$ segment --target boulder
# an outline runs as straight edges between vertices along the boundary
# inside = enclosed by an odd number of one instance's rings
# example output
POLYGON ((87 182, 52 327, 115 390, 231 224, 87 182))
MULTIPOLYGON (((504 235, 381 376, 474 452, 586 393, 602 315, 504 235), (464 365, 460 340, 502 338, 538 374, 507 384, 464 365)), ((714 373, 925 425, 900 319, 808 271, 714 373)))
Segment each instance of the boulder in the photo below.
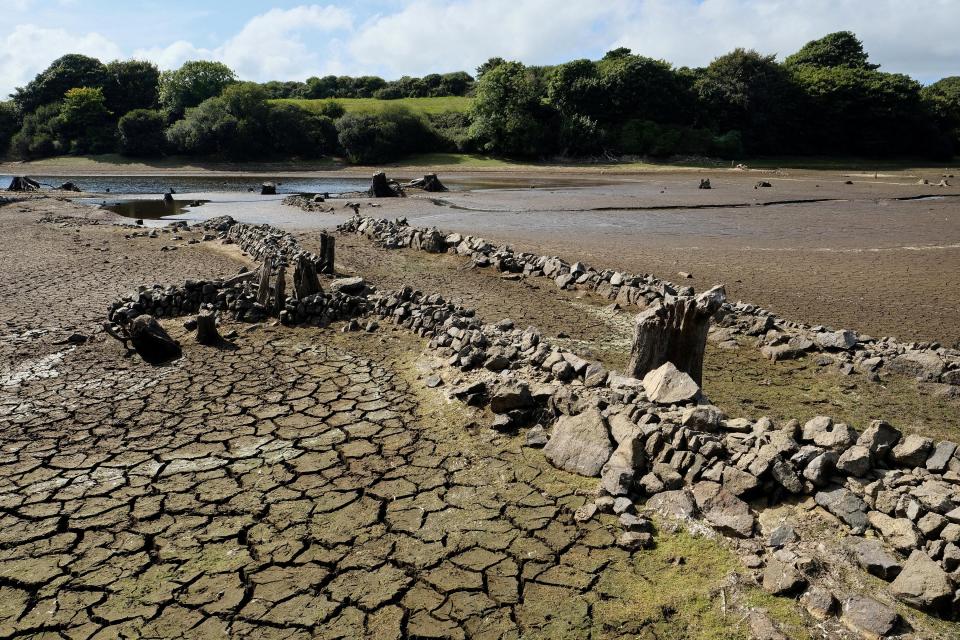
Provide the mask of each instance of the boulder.
POLYGON ((867 514, 870 525, 879 532, 885 541, 899 552, 906 554, 920 547, 923 537, 911 520, 903 518, 894 518, 878 511, 872 511, 867 514))
POLYGON ((147 362, 153 364, 160 364, 178 358, 183 354, 178 342, 170 337, 157 320, 152 316, 144 314, 135 318, 128 327, 128 332, 131 344, 138 354, 147 362))
POLYGON ((815 494, 816 503, 838 518, 850 527, 853 533, 860 535, 866 530, 868 524, 867 513, 868 507, 860 498, 844 487, 838 487, 833 489, 820 491, 815 494))
POLYGON ((700 392, 700 388, 689 375, 680 371, 669 361, 657 368, 647 373, 643 378, 642 383, 647 395, 648 400, 660 404, 670 404, 686 402, 696 397, 700 392))
POLYGON ((957 449, 957 444, 949 441, 943 441, 936 444, 933 451, 928 458, 925 464, 926 468, 931 471, 937 473, 943 473, 948 467, 950 461, 957 449))
POLYGON ((937 354, 925 351, 909 351, 897 356, 888 363, 887 369, 892 372, 920 379, 926 381, 936 381, 945 369, 945 363, 937 354))
POLYGON ((803 476, 818 486, 824 486, 829 483, 831 477, 835 470, 839 456, 834 451, 826 451, 814 457, 804 469, 803 476))
POLYGON ((859 539, 852 548, 853 556, 859 566, 872 575, 887 581, 893 580, 900 572, 902 567, 899 561, 876 539, 859 539))
POLYGON ((902 436, 901 432, 886 422, 881 420, 873 420, 870 425, 859 437, 856 444, 865 447, 870 451, 874 461, 884 461, 888 456, 894 447, 900 440, 902 436))
POLYGON ((807 583, 806 579, 792 562, 784 562, 772 555, 763 573, 762 584, 763 589, 772 595, 783 596, 797 593, 805 587, 807 583))
POLYGON ((645 506, 657 513, 665 517, 684 520, 693 518, 697 514, 697 510, 694 500, 687 490, 681 489, 672 491, 664 491, 655 495, 648 499, 645 506))
POLYGON ((595 407, 575 416, 562 416, 555 425, 550 439, 544 449, 544 454, 555 466, 564 470, 586 476, 598 476, 603 466, 611 456, 613 449, 605 420, 595 407))
POLYGON ((681 425, 700 431, 715 432, 720 426, 721 421, 726 418, 724 412, 717 407, 712 405, 698 405, 685 410, 681 418, 681 425))
POLYGON ((694 485, 692 491, 697 505, 707 521, 722 533, 735 537, 748 538, 752 536, 756 523, 756 518, 746 503, 716 482, 702 481, 694 485))
POLYGON ((929 558, 925 552, 918 550, 912 552, 899 575, 890 586, 891 591, 895 597, 912 606, 924 610, 939 610, 950 603, 953 597, 953 589, 948 575, 943 570, 938 563, 929 558))
POLYGON ((840 471, 846 474, 857 477, 862 477, 870 470, 871 464, 871 455, 870 451, 867 447, 860 445, 854 445, 845 451, 839 458, 836 464, 836 468, 840 471))
POLYGON ((847 599, 843 604, 841 616, 841 622, 850 630, 865 640, 878 640, 887 636, 893 632, 899 620, 899 615, 892 609, 868 597, 856 595, 847 599))
POLYGON ((811 616, 818 620, 826 620, 834 615, 837 602, 832 593, 827 589, 818 585, 813 585, 801 597, 800 602, 811 616))
POLYGON ((491 393, 490 400, 490 408, 493 413, 500 414, 504 414, 516 410, 528 409, 534 405, 534 401, 527 384, 513 382, 500 385, 491 393))
POLYGON ((366 286, 365 280, 361 277, 349 277, 335 280, 330 284, 330 290, 333 292, 339 292, 350 295, 356 295, 363 292, 366 286))
POLYGON ((933 441, 929 438, 914 434, 910 434, 892 449, 892 457, 895 462, 903 466, 912 467, 924 466, 929 455, 933 447, 933 441))
POLYGON ((857 342, 857 338, 855 333, 849 330, 840 330, 842 331, 817 333, 814 337, 816 344, 825 349, 844 350, 849 350, 856 346, 857 342))
POLYGON ((643 441, 637 436, 623 438, 601 470, 601 485, 610 495, 617 496, 627 495, 632 489, 637 470, 643 468, 645 459, 643 441))

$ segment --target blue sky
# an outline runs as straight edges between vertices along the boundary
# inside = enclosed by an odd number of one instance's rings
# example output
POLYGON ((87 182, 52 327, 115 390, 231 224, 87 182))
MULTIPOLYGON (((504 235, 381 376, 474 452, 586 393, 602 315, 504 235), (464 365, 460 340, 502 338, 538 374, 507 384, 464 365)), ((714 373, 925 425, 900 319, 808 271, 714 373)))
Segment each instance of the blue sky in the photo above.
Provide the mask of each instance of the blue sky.
POLYGON ((925 82, 960 73, 960 0, 557 0, 354 0, 349 2, 154 0, 0 0, 0 96, 23 84, 58 56, 75 51, 105 59, 136 57, 154 60, 163 68, 174 68, 188 59, 205 58, 226 61, 244 80, 303 79, 311 75, 373 73, 387 78, 464 69, 469 71, 494 54, 532 64, 550 64, 581 57, 597 57, 618 45, 681 65, 699 66, 738 46, 786 56, 807 41, 838 29, 854 30, 863 40, 873 60, 889 71, 903 72, 925 82))

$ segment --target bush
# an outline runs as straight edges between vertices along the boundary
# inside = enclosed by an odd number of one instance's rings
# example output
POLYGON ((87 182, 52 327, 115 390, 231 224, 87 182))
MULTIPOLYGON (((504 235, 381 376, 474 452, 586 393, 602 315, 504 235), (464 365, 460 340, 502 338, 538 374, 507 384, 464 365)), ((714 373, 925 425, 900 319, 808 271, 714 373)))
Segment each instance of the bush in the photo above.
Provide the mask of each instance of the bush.
POLYGON ((667 157, 679 155, 708 155, 729 158, 740 157, 743 153, 741 136, 738 131, 731 131, 721 135, 716 135, 705 129, 673 125, 662 125, 648 120, 630 120, 622 127, 620 135, 620 147, 622 152, 631 155, 647 155, 655 157, 667 157))
POLYGON ((435 149, 437 144, 435 136, 425 122, 405 108, 393 108, 376 114, 354 113, 348 114, 338 120, 336 124, 339 142, 350 162, 357 164, 369 164, 389 161, 408 154, 435 149))
POLYGON ((468 153, 476 150, 476 145, 470 134, 470 118, 468 114, 455 112, 445 112, 428 115, 428 121, 435 135, 438 150, 468 153))
POLYGON ((0 102, 0 156, 2 156, 7 152, 12 138, 18 129, 19 125, 17 110, 13 102, 0 102))
POLYGON ((159 111, 143 109, 137 109, 127 113, 119 120, 118 127, 120 142, 120 150, 122 154, 132 156, 156 156, 162 154, 166 141, 164 133, 165 123, 165 116, 159 111))
POLYGON ((13 136, 10 146, 10 152, 18 158, 29 159, 52 156, 62 152, 62 147, 54 130, 55 124, 60 115, 60 103, 42 105, 25 116, 20 130, 13 136))
POLYGON ((103 89, 83 87, 70 89, 66 92, 59 116, 54 122, 54 130, 59 136, 64 147, 73 154, 112 152, 116 144, 116 130, 112 120, 112 113, 107 109, 103 89))
POLYGON ((307 110, 289 103, 270 104, 266 124, 268 135, 274 146, 274 150, 282 154, 303 157, 316 157, 331 154, 337 149, 337 133, 335 125, 331 118, 307 110))
POLYGON ((225 101, 221 98, 212 98, 205 101, 198 106, 187 110, 184 118, 174 123, 166 132, 166 137, 169 144, 180 153, 201 155, 221 153, 229 146, 229 142, 237 134, 239 122, 228 112, 225 101))
POLYGON ((236 76, 230 68, 220 62, 202 61, 188 61, 176 70, 163 72, 160 76, 158 91, 158 98, 160 105, 171 119, 181 118, 188 108, 196 107, 206 100, 220 95, 225 88, 236 81, 236 76))

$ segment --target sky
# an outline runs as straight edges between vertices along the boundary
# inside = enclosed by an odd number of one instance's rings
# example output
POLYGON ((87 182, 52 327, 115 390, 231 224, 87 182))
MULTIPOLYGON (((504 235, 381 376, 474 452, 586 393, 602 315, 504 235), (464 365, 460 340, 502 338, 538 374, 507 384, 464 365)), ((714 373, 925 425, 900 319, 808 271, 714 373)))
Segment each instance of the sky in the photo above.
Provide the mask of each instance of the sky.
POLYGON ((808 41, 838 30, 852 30, 862 39, 872 59, 886 71, 905 73, 927 84, 947 75, 960 75, 960 0, 376 0, 328 2, 228 0, 0 0, 0 97, 25 84, 57 57, 74 51, 103 59, 147 58, 167 70, 192 59, 216 59, 230 65, 243 80, 303 80, 310 76, 375 74, 386 78, 473 69, 490 57, 498 56, 531 64, 554 64, 578 58, 598 58, 610 49, 625 45, 637 53, 687 66, 704 66, 717 56, 741 46, 784 58, 808 41))

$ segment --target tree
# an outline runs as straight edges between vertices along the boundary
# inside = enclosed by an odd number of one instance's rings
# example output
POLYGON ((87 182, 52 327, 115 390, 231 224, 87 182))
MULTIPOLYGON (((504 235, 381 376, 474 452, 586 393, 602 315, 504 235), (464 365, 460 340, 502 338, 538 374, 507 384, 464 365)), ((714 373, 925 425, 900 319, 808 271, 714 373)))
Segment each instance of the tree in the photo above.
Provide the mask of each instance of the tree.
POLYGON ((266 121, 266 129, 275 151, 285 155, 304 157, 317 157, 334 153, 337 146, 337 133, 334 121, 330 118, 289 103, 276 103, 269 106, 266 121))
POLYGON ((222 153, 228 146, 228 141, 237 133, 238 127, 237 119, 229 113, 225 101, 220 96, 203 101, 200 105, 187 109, 184 118, 174 123, 167 129, 166 136, 168 143, 177 151, 184 154, 203 155, 222 153))
POLYGON ((112 121, 112 114, 107 108, 103 90, 99 88, 79 87, 67 91, 58 117, 55 122, 55 130, 59 135, 65 149, 71 154, 101 153, 113 150, 115 142, 115 131, 112 121))
POLYGON ((16 107, 12 101, 0 102, 0 158, 6 154, 12 138, 19 128, 20 124, 16 107))
POLYGON ((692 118, 692 100, 679 76, 667 62, 621 52, 605 57, 598 65, 601 92, 605 97, 604 111, 598 112, 597 117, 611 121, 638 118, 664 122, 690 122, 692 118))
POLYGON ((820 39, 811 41, 806 44, 798 51, 785 59, 785 65, 794 67, 805 65, 817 67, 841 67, 872 70, 877 69, 878 65, 870 64, 862 43, 851 31, 840 31, 828 35, 820 39))
POLYGON ((463 96, 467 95, 474 85, 474 79, 468 73, 460 71, 460 72, 447 73, 442 75, 440 84, 437 95, 440 96, 463 96))
POLYGON ((701 122, 696 123, 716 131, 738 130, 742 132, 747 151, 753 153, 783 153, 790 145, 793 132, 787 124, 793 120, 792 110, 800 106, 802 97, 798 94, 790 76, 775 60, 773 56, 764 56, 752 50, 738 49, 715 59, 695 80, 694 87, 700 101, 701 122))
POLYGON ((107 77, 104 90, 108 108, 118 117, 130 111, 137 109, 152 109, 157 106, 158 92, 158 85, 160 73, 156 65, 146 61, 130 60, 128 61, 114 61, 107 64, 105 68, 107 77))
POLYGON ((576 114, 595 115, 606 111, 607 96, 601 89, 597 66, 589 60, 581 59, 559 65, 554 68, 547 86, 547 99, 563 116, 572 116, 576 114))
POLYGON ((159 88, 159 104, 168 114, 171 120, 182 117, 186 109, 197 106, 208 99, 220 95, 225 88, 236 81, 236 76, 230 68, 220 62, 204 61, 188 61, 177 70, 163 72, 160 77, 159 88))
POLYGON ((540 95, 534 87, 534 81, 520 62, 504 62, 483 73, 478 81, 471 111, 473 122, 470 129, 471 137, 479 141, 483 150, 499 154, 523 156, 533 156, 545 154, 547 145, 545 123, 552 118, 541 103, 540 95))
POLYGON ((61 101, 68 90, 79 87, 100 88, 105 86, 107 79, 106 67, 97 59, 78 54, 69 54, 59 58, 24 87, 16 89, 13 100, 20 112, 24 115, 35 110, 38 106, 61 101))
POLYGON ((125 114, 118 122, 118 128, 120 140, 120 150, 124 155, 135 156, 156 156, 161 154, 165 146, 166 141, 164 132, 166 120, 162 113, 156 110, 136 109, 125 114))
POLYGON ((951 145, 953 154, 960 151, 960 76, 950 76, 922 89, 921 94, 924 104, 951 145))
POLYGON ((426 150, 434 143, 434 137, 425 122, 405 108, 398 107, 375 114, 361 113, 350 113, 339 119, 336 124, 339 142, 350 162, 368 164, 389 161, 408 154, 426 150))
POLYGON ((483 75, 497 67, 507 62, 503 57, 492 57, 476 68, 476 76, 477 80, 481 79, 483 75))
POLYGON ((55 124, 60 115, 61 107, 59 103, 43 104, 24 116, 21 128, 11 139, 10 150, 13 155, 20 158, 29 159, 52 156, 62 152, 62 146, 55 128, 55 124))

